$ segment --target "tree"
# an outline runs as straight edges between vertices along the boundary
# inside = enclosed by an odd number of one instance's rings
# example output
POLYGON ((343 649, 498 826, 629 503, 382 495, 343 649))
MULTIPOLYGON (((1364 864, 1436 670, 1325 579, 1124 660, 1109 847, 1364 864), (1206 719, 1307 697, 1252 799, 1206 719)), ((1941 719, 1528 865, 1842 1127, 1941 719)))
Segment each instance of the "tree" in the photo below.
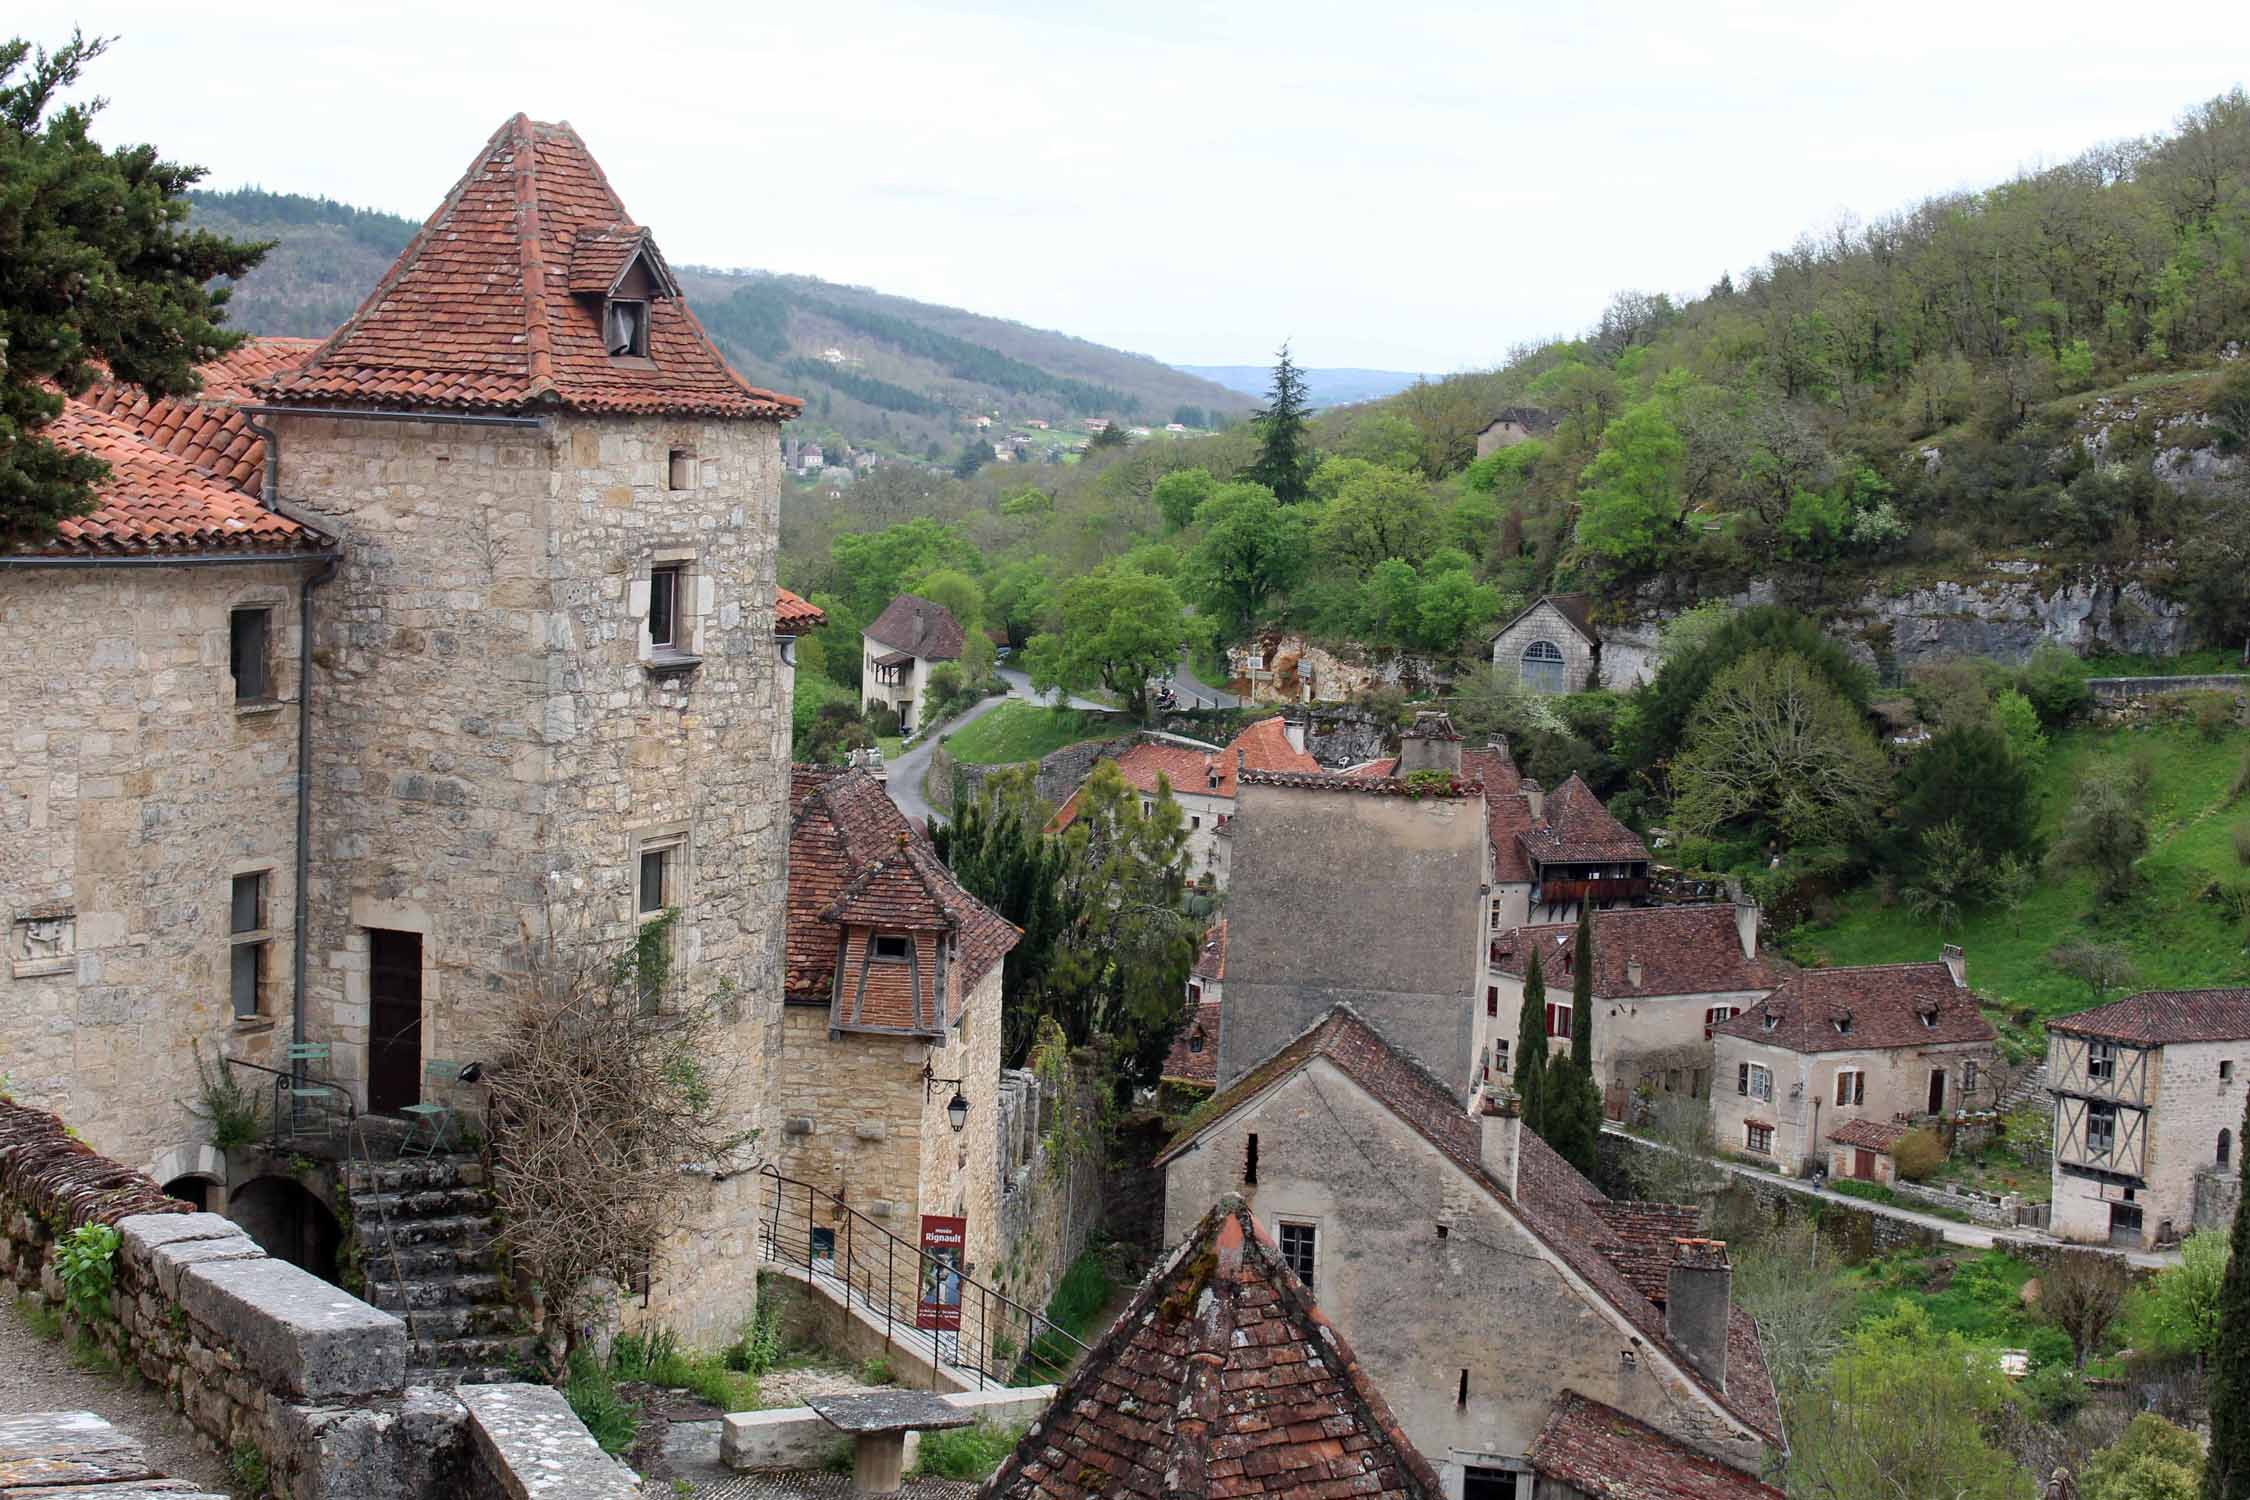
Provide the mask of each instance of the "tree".
POLYGON ((2229 484, 2202 486, 2176 500, 2167 533, 2179 539, 2170 550, 2168 590, 2191 606, 2207 638, 2220 642, 2242 642, 2244 659, 2250 662, 2250 482, 2237 478, 2229 484))
POLYGON ((1310 406, 1307 388, 1286 341, 1278 352, 1266 406, 1252 414, 1259 452, 1241 476, 1264 486, 1282 503, 1289 506, 1309 498, 1314 458, 1307 422, 1310 406))
POLYGON ((2230 1262, 2230 1240, 2228 1234, 2210 1228, 2192 1233, 2182 1243, 2179 1262, 2161 1271, 2150 1284, 2134 1315, 2137 1340, 2165 1354, 2191 1357, 2202 1363, 2214 1350, 2219 1340, 2223 1299, 2230 1262))
POLYGON ((2075 1368, 2081 1370, 2122 1311, 2132 1283, 2123 1260, 2094 1251, 2060 1251, 2049 1257, 2039 1276, 2039 1309, 2042 1315, 2071 1338, 2075 1368))
POLYGON ((1856 711, 1813 666, 1797 655, 1760 650, 1742 658, 1712 682, 1689 725, 1687 745, 1672 770, 1674 820, 1684 829, 1706 835, 1728 824, 1770 824, 1788 845, 1835 843, 1869 831, 1889 790, 1888 764, 1856 711))
POLYGON ((2044 764, 2048 746, 2036 708, 2026 696, 2012 688, 1996 693, 1992 705, 1992 717, 2010 752, 2029 774, 2035 774, 2044 764))
POLYGON ((2135 1416, 2118 1441, 2092 1455, 2084 1467, 2080 1500, 2197 1500, 2202 1488, 2203 1448, 2196 1436, 2150 1411, 2135 1416))
POLYGON ((1594 955, 1590 907, 1582 902, 1572 956, 1573 991, 1571 1049, 1567 1056, 1549 1063, 1543 1085, 1543 1127, 1540 1133, 1561 1157, 1585 1175, 1595 1172, 1603 1111, 1600 1090, 1592 1071, 1592 1028, 1594 955))
POLYGON ((1088 447, 1094 451, 1123 448, 1130 444, 1130 435, 1121 422, 1113 420, 1093 434, 1088 447))
POLYGON ((1523 986, 1513 1070, 1513 1086, 1521 1101, 1522 1128, 1544 1134, 1545 1110, 1545 1086, 1549 1054, 1544 977, 1541 951, 1535 946, 1531 953, 1523 986))
POLYGON ((911 579, 944 567, 973 572, 979 561, 975 550, 958 528, 921 515, 879 531, 838 535, 830 545, 830 565, 834 591, 843 598, 855 620, 871 623, 911 579))
MULTIPOLYGON (((1764 1361, 1785 1401, 1825 1368, 1842 1343, 1843 1332, 1856 1310, 1856 1294, 1841 1278, 1842 1267, 1821 1241, 1816 1224, 1808 1217, 1793 1216, 1733 1248, 1733 1300, 1756 1319, 1764 1361)), ((1696 1197, 1659 1196, 1654 1201, 1696 1201, 1696 1197)), ((1700 1102, 1675 1098, 1666 1102, 1679 1106, 1700 1106, 1700 1102)), ((1708 1130, 1709 1108, 1698 1108, 1708 1130)))
MULTIPOLYGON (((2228 1264, 2221 1285, 2208 1388, 2211 1436, 2204 1472, 2203 1500, 2250 1500, 2250 1150, 2237 1149, 2241 1190, 2231 1229, 2228 1264)), ((2250 1110, 2246 1110, 2242 1132, 2250 1135, 2250 1110)))
POLYGON ((1193 524, 1198 510, 1217 488, 1216 482, 1207 468, 1195 467, 1170 472, 1157 481, 1152 492, 1152 498, 1168 527, 1176 532, 1193 524))
POLYGON ((1856 710, 1865 710, 1873 687, 1872 675, 1815 621, 1798 612, 1775 606, 1761 606, 1733 613, 1713 630, 1698 626, 1677 651, 1668 643, 1657 677, 1635 693, 1633 718, 1620 738, 1621 747, 1636 769, 1654 768, 1679 750, 1688 722, 1714 679, 1745 656, 1762 649, 1790 653, 1809 663, 1856 710))
POLYGON ((1314 475, 1313 489, 1328 502, 1315 527, 1315 541, 1323 558, 1351 572, 1362 572, 1391 557, 1419 565, 1438 544, 1440 519, 1425 482, 1416 474, 1376 466, 1362 459, 1328 459, 1314 475))
POLYGON ((203 168, 162 160, 152 144, 102 150, 86 133, 103 101, 59 106, 57 100, 108 45, 76 32, 52 53, 17 38, 0 47, 0 246, 0 460, 0 551, 44 542, 64 519, 89 512, 109 466, 89 454, 64 450, 43 434, 63 410, 63 397, 83 394, 103 371, 158 398, 198 391, 196 366, 238 345, 244 335, 221 327, 228 291, 208 289, 213 278, 242 276, 271 248, 183 227, 190 213, 186 190, 203 176, 203 168))
POLYGON ((1582 476, 1575 540, 1582 549, 1621 572, 1659 564, 1682 531, 1683 513, 1681 468, 1687 449, 1661 404, 1653 399, 1631 407, 1605 430, 1598 455, 1582 476))
POLYGON ((1259 483, 1237 482, 1219 487, 1198 511, 1204 534, 1183 564, 1183 581, 1201 607, 1237 635, 1247 634, 1274 597, 1290 589, 1302 576, 1311 552, 1304 513, 1281 505, 1274 493, 1259 483))
POLYGON ((2149 846, 2149 832, 2140 797, 2128 776, 2113 769, 2083 776, 2051 857, 2060 868, 2085 870, 2094 878, 2096 898, 2105 905, 2115 905, 2130 896, 2138 881, 2136 863, 2149 846))
POLYGON ((976 633, 982 629, 985 604, 983 591, 974 579, 958 569, 945 567, 932 570, 910 581, 909 591, 944 607, 966 633, 976 633))
POLYGON ((1928 918, 1941 932, 1951 932, 1970 908, 1980 904, 1994 889, 1995 866, 1968 842, 1957 821, 1949 820, 1923 832, 1918 841, 1915 878, 1901 891, 1906 904, 1918 915, 1928 918))
POLYGON ((1414 641, 1432 651, 1448 655, 1462 646, 1464 639, 1490 625, 1500 613, 1500 597, 1495 589, 1477 583, 1467 570, 1441 572, 1422 581, 1414 596, 1414 641))
POLYGON ((1180 598, 1167 581, 1113 563, 1064 582, 1059 595, 1060 632, 1035 639, 1030 671, 1034 686, 1043 691, 1103 688, 1117 695, 1136 718, 1147 716, 1150 682, 1177 660, 1187 626, 1180 598))
POLYGON ((1070 922, 1061 899, 1063 846, 1044 832, 1053 810, 1037 793, 1035 766, 1011 766, 987 778, 977 796, 958 809, 952 823, 934 822, 931 835, 937 851, 964 888, 1023 932, 1004 960, 1002 987, 1002 1054, 1005 1067, 1020 1067, 1029 1054, 1038 1020, 1046 1013, 1046 998, 1056 948, 1070 922))
POLYGON ((1386 410, 1376 410, 1359 417, 1346 432, 1337 449, 1343 456, 1363 460, 1381 467, 1402 470, 1415 470, 1422 462, 1423 443, 1420 432, 1408 418, 1386 410))
POLYGON ((2034 841, 2036 820, 2028 769, 1999 731, 1981 724, 1942 729, 1912 755, 1899 779, 1899 824, 1908 834, 1925 835, 1943 825, 1952 825, 1971 849, 1988 860, 2028 849, 2034 841))

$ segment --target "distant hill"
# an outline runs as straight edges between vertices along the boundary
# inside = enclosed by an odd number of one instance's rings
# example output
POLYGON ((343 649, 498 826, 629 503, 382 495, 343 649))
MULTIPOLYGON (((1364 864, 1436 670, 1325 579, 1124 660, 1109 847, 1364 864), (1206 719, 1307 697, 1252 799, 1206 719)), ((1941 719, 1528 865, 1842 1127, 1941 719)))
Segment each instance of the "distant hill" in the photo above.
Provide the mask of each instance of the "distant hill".
MULTIPOLYGON (((808 437, 837 433, 857 445, 949 459, 961 450, 976 415, 994 416, 1012 428, 1040 419, 1059 428, 1092 417, 1203 427, 1222 425, 1254 406, 1244 394, 1145 357, 1017 323, 807 277, 680 267, 677 273, 697 314, 727 355, 750 380, 806 398, 808 437)), ((347 319, 419 227, 415 221, 319 198, 247 188, 225 192, 194 191, 194 224, 238 237, 277 242, 263 264, 243 278, 229 307, 230 322, 258 334, 324 336, 347 319)))
MULTIPOLYGON (((1346 405, 1383 398, 1403 391, 1426 377, 1417 373, 1342 367, 1302 369, 1312 404, 1319 407, 1346 405)), ((1270 388, 1272 373, 1271 365, 1179 365, 1172 367, 1248 396, 1262 399, 1270 388)))

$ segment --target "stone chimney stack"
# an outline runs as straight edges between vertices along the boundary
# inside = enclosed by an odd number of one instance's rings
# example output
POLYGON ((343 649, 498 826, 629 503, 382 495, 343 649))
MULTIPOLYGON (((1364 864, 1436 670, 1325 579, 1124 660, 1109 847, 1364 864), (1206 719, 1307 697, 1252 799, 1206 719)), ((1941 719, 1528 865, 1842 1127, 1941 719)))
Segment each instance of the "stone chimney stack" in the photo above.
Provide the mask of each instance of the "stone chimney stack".
POLYGON ((1480 1150, 1482 1165, 1487 1172, 1512 1199, 1516 1197, 1520 1151, 1521 1117, 1520 1099, 1511 1089, 1495 1088, 1484 1093, 1479 1104, 1480 1150))
POLYGON ((1626 973, 1629 985, 1636 989, 1641 986, 1644 972, 1642 962, 1638 956, 1629 956, 1626 965, 1626 973))
POLYGON ((1530 778, 1525 778, 1521 784, 1521 790, 1526 799, 1531 816, 1535 822, 1543 819, 1544 799, 1544 792, 1539 782, 1530 778))
POLYGON ((1459 775, 1462 764, 1462 741, 1449 716, 1441 711, 1417 711, 1413 723, 1401 734, 1401 748, 1397 773, 1401 777, 1420 771, 1437 770, 1459 775))
POLYGON ((1944 944, 1941 949, 1941 959, 1949 971, 1952 981, 1957 988, 1966 988, 1964 951, 1958 944, 1944 944))
POLYGON ((1305 717, 1284 715, 1283 724, 1285 738, 1292 749, 1300 753, 1306 753, 1308 724, 1305 717))
POLYGON ((1727 1372, 1732 1270, 1724 1242, 1705 1238, 1683 1238, 1675 1241, 1675 1258, 1669 1270, 1666 1303, 1666 1336, 1724 1393, 1727 1372))
POLYGON ((1746 960, 1756 958, 1759 933, 1760 910, 1756 902, 1738 891, 1733 902, 1736 923, 1743 956, 1746 960))

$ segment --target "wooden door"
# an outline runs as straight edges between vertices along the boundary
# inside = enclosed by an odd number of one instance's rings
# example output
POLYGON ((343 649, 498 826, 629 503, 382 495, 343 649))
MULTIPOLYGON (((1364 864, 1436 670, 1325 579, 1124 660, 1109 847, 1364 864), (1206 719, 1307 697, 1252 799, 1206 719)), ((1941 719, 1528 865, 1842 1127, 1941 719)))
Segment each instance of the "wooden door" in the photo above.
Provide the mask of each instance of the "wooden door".
POLYGON ((370 1114, 395 1114, 407 1105, 420 1102, 422 1063, 422 937, 417 933, 370 929, 371 1034, 368 1055, 368 1107, 370 1114))
POLYGON ((1863 1180, 1874 1180, 1876 1173, 1875 1155, 1872 1151, 1862 1148, 1854 1148, 1853 1177, 1863 1180))
POLYGON ((1946 1071, 1940 1067, 1931 1071, 1928 1098, 1928 1112, 1934 1115, 1943 1114, 1945 1107, 1947 1078, 1946 1071))

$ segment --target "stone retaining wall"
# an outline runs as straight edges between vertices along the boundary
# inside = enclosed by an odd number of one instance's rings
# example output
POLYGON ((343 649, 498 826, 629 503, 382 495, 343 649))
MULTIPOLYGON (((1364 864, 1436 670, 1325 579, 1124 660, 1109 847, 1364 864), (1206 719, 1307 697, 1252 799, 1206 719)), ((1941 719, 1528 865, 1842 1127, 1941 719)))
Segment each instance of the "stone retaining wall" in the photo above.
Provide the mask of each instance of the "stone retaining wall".
POLYGON ((2196 1173, 2193 1202, 2192 1225, 2195 1230, 2229 1231, 2234 1221, 2241 1197, 2241 1178, 2236 1169, 2212 1167, 2196 1173))
POLYGON ((2096 677, 2087 679, 2087 686, 2096 700, 2106 704, 2195 692, 2214 691, 2240 694, 2250 691, 2250 674, 2202 674, 2194 675, 2124 677, 2096 677))
MULTIPOLYGON (((721 1457, 729 1467, 739 1470, 818 1470, 829 1464, 840 1451, 849 1452, 849 1440, 841 1437, 835 1427, 807 1406, 727 1414, 722 1426, 721 1457)), ((1043 1385, 946 1394, 945 1401, 956 1409, 969 1412, 980 1422, 1003 1427, 1026 1426, 1044 1413, 1053 1401, 1057 1386, 1043 1385)), ((905 1439, 905 1464, 911 1469, 918 1454, 920 1433, 912 1431, 905 1439)))
POLYGON ((2023 1201, 2018 1195, 1995 1196, 1970 1190, 1928 1186, 1897 1179, 1887 1184, 1895 1194, 1910 1201, 1966 1213, 1978 1224, 1993 1227, 2013 1228, 2019 1226, 2018 1210, 2023 1201))
MULTIPOLYGON (((1818 1212, 1820 1233, 1850 1264, 1898 1249, 1942 1244, 1943 1237, 1939 1230, 1866 1207, 1813 1196, 1807 1187, 1781 1178, 1731 1172, 1724 1193, 1737 1194, 1777 1221, 1790 1216, 1818 1212)), ((1620 1184, 1630 1180, 1632 1158, 1637 1154, 1665 1149, 1620 1133, 1604 1131, 1598 1145, 1603 1181, 1620 1184)))

